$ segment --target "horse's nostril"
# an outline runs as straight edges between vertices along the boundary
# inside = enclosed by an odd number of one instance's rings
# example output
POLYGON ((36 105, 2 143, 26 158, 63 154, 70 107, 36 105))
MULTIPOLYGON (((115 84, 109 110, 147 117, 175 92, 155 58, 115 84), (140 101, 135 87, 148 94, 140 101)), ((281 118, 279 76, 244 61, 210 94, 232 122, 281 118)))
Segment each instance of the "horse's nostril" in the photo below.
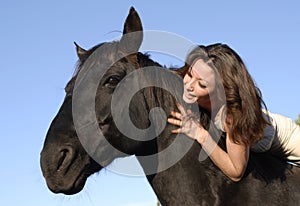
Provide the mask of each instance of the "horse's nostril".
POLYGON ((64 161, 67 154, 68 150, 64 149, 60 151, 58 163, 57 167, 57 171, 60 171, 60 167, 62 166, 63 161, 64 161))
POLYGON ((73 148, 69 146, 65 146, 60 149, 57 164, 57 172, 61 172, 66 173, 68 170, 74 158, 74 150, 73 148))

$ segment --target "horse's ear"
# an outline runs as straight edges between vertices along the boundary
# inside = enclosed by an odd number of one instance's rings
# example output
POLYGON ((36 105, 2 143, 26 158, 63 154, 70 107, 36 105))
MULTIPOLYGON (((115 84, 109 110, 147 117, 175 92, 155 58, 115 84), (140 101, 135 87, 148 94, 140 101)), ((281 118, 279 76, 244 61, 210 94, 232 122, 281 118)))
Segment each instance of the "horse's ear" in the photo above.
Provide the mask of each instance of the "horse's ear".
POLYGON ((78 55, 78 57, 81 62, 85 61, 88 54, 87 54, 88 52, 84 49, 79 46, 75 41, 74 43, 76 47, 77 57, 78 55))
POLYGON ((120 41, 120 44, 121 50, 127 54, 137 53, 141 45, 143 38, 143 31, 142 24, 139 16, 135 9, 132 6, 126 19, 124 24, 123 35, 120 41))
MULTIPOLYGON (((141 31, 143 30, 141 20, 137 12, 134 8, 135 7, 131 7, 128 15, 125 21, 123 30, 123 34, 126 34, 132 32, 141 31)), ((141 37, 142 39, 142 36, 141 37)))

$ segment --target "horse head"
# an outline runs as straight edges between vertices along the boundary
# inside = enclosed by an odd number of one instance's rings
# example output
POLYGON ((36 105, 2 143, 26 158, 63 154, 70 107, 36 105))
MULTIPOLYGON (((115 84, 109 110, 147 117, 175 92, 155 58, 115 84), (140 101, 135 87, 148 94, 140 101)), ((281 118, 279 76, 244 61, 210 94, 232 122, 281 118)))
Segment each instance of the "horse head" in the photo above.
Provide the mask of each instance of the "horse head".
MULTIPOLYGON (((80 191, 83 187, 87 178, 92 174, 100 170, 112 162, 115 158, 147 151, 141 148, 145 141, 139 141, 128 138, 119 131, 112 116, 111 105, 112 95, 121 80, 129 73, 139 68, 139 62, 149 62, 154 65, 160 66, 147 58, 147 56, 137 53, 143 38, 141 19, 133 7, 131 8, 124 24, 123 35, 119 41, 111 42, 100 44, 88 50, 83 49, 75 43, 79 62, 77 71, 65 88, 66 94, 64 101, 56 116, 53 120, 47 133, 45 142, 41 154, 41 168, 50 190, 56 193, 74 194, 80 191), (85 97, 79 96, 76 87, 82 86, 80 76, 81 73, 92 71, 94 66, 99 70, 103 70, 103 74, 101 80, 97 79, 97 85, 95 90, 92 94, 92 104, 96 105, 94 110, 95 114, 95 118, 90 118, 85 109, 88 100, 85 97), (89 137, 88 134, 83 134, 80 140, 74 120, 79 119, 93 119, 92 124, 96 125, 101 131, 104 137, 96 139, 89 137), (82 145, 82 141, 87 141, 91 148, 87 151, 82 145), (80 113, 76 113, 76 105, 83 109, 80 113), (74 95, 78 99, 74 107, 74 95), (97 161, 91 158, 96 155, 97 161)), ((133 124, 142 129, 148 127, 150 123, 145 109, 140 107, 147 107, 143 103, 144 95, 139 91, 132 100, 134 103, 129 108, 131 115, 142 117, 135 121, 136 118, 132 117, 133 124)), ((91 85, 91 80, 83 87, 90 89, 91 85)), ((118 95, 120 99, 116 102, 123 102, 122 95, 118 95)))

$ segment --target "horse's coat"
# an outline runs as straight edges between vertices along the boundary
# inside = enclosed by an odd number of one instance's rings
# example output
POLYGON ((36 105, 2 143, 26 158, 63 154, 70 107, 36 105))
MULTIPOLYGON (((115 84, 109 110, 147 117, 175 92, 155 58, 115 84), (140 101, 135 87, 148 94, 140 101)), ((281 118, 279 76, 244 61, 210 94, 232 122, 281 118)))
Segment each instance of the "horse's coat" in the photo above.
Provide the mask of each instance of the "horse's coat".
MULTIPOLYGON (((176 157, 191 140, 183 136, 177 138, 169 132, 175 126, 167 125, 162 133, 156 138, 146 141, 139 141, 128 138, 119 131, 111 114, 111 105, 112 95, 123 78, 131 72, 147 66, 160 66, 147 56, 137 52, 142 40, 142 32, 138 32, 125 40, 124 35, 137 31, 142 31, 142 24, 136 11, 132 7, 124 25, 123 38, 118 42, 104 43, 86 51, 77 45, 77 51, 80 62, 78 71, 66 87, 66 97, 58 113, 52 122, 47 135, 41 155, 41 167, 48 186, 55 193, 73 194, 79 192, 84 186, 86 179, 92 174, 99 171, 115 159, 125 154, 137 156, 147 176, 148 180, 159 199, 162 205, 288 205, 300 205, 300 169, 286 164, 271 151, 263 154, 257 154, 251 153, 248 167, 244 177, 240 182, 235 183, 226 178, 220 170, 208 159, 200 162, 198 158, 201 148, 199 144, 193 143, 187 153, 172 166, 162 171, 158 171, 166 162, 166 156, 161 156, 159 152, 163 151, 174 143, 174 139, 178 140, 174 146, 178 149, 170 151, 169 157, 176 157), (87 68, 101 63, 106 60, 111 66, 99 82, 95 99, 95 110, 97 118, 97 123, 105 136, 104 140, 99 140, 97 147, 98 163, 90 157, 81 144, 75 129, 72 109, 73 95, 76 79, 82 67, 87 68), (97 56, 97 49, 105 47, 105 52, 97 56), (158 154, 150 160, 143 157, 153 154, 158 154), (157 173, 149 173, 149 169, 157 169, 157 173), (119 150, 112 150, 107 144, 111 145, 119 150)), ((149 113, 150 109, 159 105, 167 114, 176 108, 174 99, 167 91, 156 88, 144 88, 136 93, 130 104, 129 112, 132 123, 141 129, 147 129, 151 124, 149 113)), ((176 81, 180 84, 180 79, 176 81)))

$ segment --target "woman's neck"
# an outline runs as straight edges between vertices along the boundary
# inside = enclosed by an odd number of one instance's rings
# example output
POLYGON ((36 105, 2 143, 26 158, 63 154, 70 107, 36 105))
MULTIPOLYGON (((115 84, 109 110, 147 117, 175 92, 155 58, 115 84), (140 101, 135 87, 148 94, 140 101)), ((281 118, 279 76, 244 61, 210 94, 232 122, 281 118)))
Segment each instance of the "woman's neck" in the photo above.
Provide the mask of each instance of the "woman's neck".
MULTIPOLYGON (((214 98, 209 98, 207 99, 205 100, 207 101, 200 100, 202 101, 198 101, 199 106, 205 109, 209 112, 214 116, 216 115, 219 110, 219 109, 225 104, 219 101, 215 99, 217 98, 212 99, 214 98)), ((212 118, 214 118, 213 116, 212 118)))

